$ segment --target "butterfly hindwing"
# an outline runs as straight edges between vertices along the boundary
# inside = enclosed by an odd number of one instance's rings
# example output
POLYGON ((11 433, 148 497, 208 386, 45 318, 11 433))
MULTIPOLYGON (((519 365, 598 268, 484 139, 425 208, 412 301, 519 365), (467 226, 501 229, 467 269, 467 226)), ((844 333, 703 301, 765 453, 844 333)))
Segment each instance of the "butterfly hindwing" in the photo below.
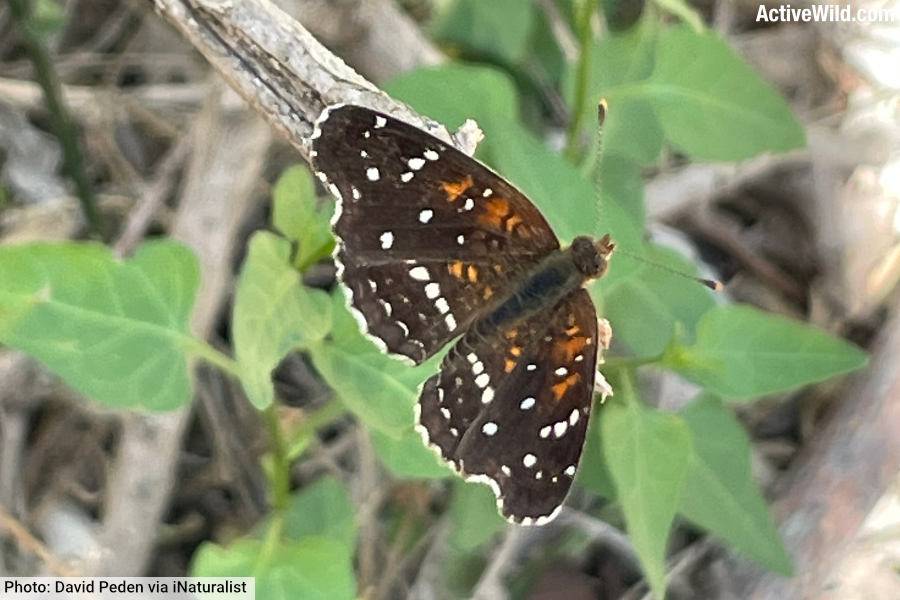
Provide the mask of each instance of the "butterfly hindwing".
POLYGON ((472 332, 461 339, 446 357, 440 372, 424 383, 419 402, 419 429, 426 441, 466 477, 488 483, 497 494, 502 513, 510 520, 526 524, 540 524, 554 517, 570 488, 580 458, 590 411, 598 349, 597 320, 593 304, 586 290, 576 290, 552 309, 488 335, 472 332))
POLYGON ((351 304, 362 317, 368 333, 378 339, 389 353, 404 355, 419 364, 464 330, 493 299, 508 293, 515 274, 539 261, 543 256, 559 248, 559 242, 539 210, 518 190, 484 165, 420 129, 366 108, 348 105, 329 108, 317 121, 312 148, 317 174, 339 201, 333 225, 338 241, 335 255, 340 277, 351 294, 351 304))

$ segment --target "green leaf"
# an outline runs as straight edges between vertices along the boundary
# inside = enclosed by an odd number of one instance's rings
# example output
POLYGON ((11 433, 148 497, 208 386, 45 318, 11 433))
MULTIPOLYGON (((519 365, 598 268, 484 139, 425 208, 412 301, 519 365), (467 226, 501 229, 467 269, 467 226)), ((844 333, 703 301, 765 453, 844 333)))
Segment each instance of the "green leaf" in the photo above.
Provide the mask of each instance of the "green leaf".
POLYGON ((484 55, 510 63, 518 62, 526 54, 530 34, 535 22, 533 5, 516 0, 494 0, 487 2, 480 0, 457 0, 450 5, 450 10, 446 12, 438 19, 433 28, 434 37, 440 41, 458 45, 471 53, 484 55))
MULTIPOLYGON (((661 269, 646 267, 641 270, 640 275, 622 280, 602 281, 604 315, 611 323, 616 339, 623 341, 635 355, 644 357, 655 356, 662 353, 672 339, 678 323, 692 333, 701 316, 714 306, 712 295, 707 289, 661 269)), ((658 246, 647 245, 646 256, 650 260, 690 275, 696 271, 693 265, 675 251, 658 246)), ((614 257, 611 272, 615 267, 615 262, 621 257, 614 257)))
POLYGON ((480 483, 468 482, 456 478, 454 482, 453 498, 450 506, 450 517, 452 521, 452 526, 450 530, 449 542, 454 549, 462 551, 471 551, 488 542, 495 534, 506 526, 506 522, 498 512, 496 498, 490 488, 480 483))
POLYGON ((645 408, 633 397, 626 405, 611 401, 601 413, 601 426, 603 449, 624 514, 628 533, 642 564, 651 588, 658 599, 664 597, 665 561, 666 542, 684 487, 690 451, 690 436, 686 425, 679 417, 645 408))
POLYGON ((360 331, 358 325, 346 307, 344 295, 342 289, 332 296, 333 314, 333 325, 331 337, 310 346, 310 354, 315 367, 336 393, 338 400, 370 427, 397 438, 413 423, 413 407, 418 386, 436 369, 437 359, 432 360, 416 368, 412 368, 380 352, 360 331))
POLYGON ((146 242, 126 263, 115 259, 106 247, 88 243, 44 243, 0 248, 0 342, 31 354, 82 394, 111 407, 165 410, 185 405, 190 399, 191 389, 186 352, 198 342, 189 336, 189 320, 199 279, 197 263, 189 249, 171 241, 146 242))
POLYGON ((765 151, 784 151, 803 146, 805 142, 804 131, 781 96, 765 82, 724 42, 711 32, 697 33, 683 26, 664 31, 659 40, 654 71, 644 90, 656 112, 667 138, 677 147, 696 159, 727 160, 740 160, 765 151))
POLYGON ((420 479, 440 479, 445 478, 453 474, 452 470, 430 449, 426 447, 420 436, 411 426, 400 434, 399 438, 394 438, 384 434, 375 429, 370 432, 373 445, 380 459, 394 475, 401 478, 420 479))
POLYGON ((679 511, 683 516, 727 541, 734 547, 767 568, 786 576, 791 575, 791 561, 773 524, 764 501, 752 478, 750 460, 750 444, 746 434, 740 425, 717 398, 704 394, 682 410, 681 414, 690 429, 693 442, 686 484, 679 511))
POLYGON ((594 404, 582 453, 582 457, 576 475, 576 483, 581 486, 607 499, 614 500, 616 496, 615 486, 612 479, 603 449, 600 411, 606 411, 606 403, 601 404, 598 399, 594 404))
POLYGON ((284 515, 285 521, 284 535, 289 539, 298 540, 310 536, 319 536, 343 543, 351 555, 356 544, 357 527, 352 503, 344 486, 332 477, 323 477, 293 496, 284 515))
POLYGON ((331 324, 331 300, 324 291, 303 287, 298 272, 290 265, 290 242, 269 232, 257 232, 250 240, 248 254, 237 283, 232 324, 236 357, 241 370, 241 382, 250 401, 261 410, 270 405, 275 397, 270 373, 290 351, 307 347, 327 335, 331 324))
POLYGON ((615 199, 615 207, 624 212, 624 216, 618 218, 626 219, 633 224, 642 238, 646 219, 644 201, 644 185, 640 165, 632 160, 605 150, 598 166, 598 186, 604 201, 601 205, 600 228, 603 228, 607 220, 616 218, 612 216, 607 217, 604 213, 609 209, 610 202, 606 199, 615 199))
POLYGON ((310 536, 297 541, 285 541, 270 547, 258 540, 247 538, 238 540, 226 547, 211 543, 204 543, 195 554, 190 574, 195 577, 256 577, 256 597, 267 600, 292 600, 296 598, 307 600, 353 600, 356 596, 356 586, 352 564, 352 552, 343 542, 316 536, 310 536))
POLYGON ((867 355, 856 347, 821 330, 793 320, 760 311, 748 306, 733 305, 714 308, 705 314, 699 322, 696 343, 686 347, 678 345, 669 348, 663 363, 713 392, 727 398, 742 399, 785 391, 822 380, 860 368, 867 363, 867 355))
POLYGON ((384 88, 389 94, 409 104, 420 113, 438 121, 450 128, 457 127, 469 118, 477 120, 486 135, 485 143, 489 143, 494 137, 503 135, 502 128, 495 130, 492 126, 496 120, 501 125, 508 121, 517 121, 519 113, 518 99, 513 81, 506 74, 494 68, 450 63, 438 67, 418 69, 391 81, 384 88))
POLYGON ((334 209, 334 201, 329 197, 319 201, 316 196, 314 183, 307 168, 294 165, 283 172, 275 186, 273 193, 273 226, 286 237, 299 243, 294 263, 300 271, 304 271, 308 266, 329 255, 335 243, 330 227, 330 219, 334 209))

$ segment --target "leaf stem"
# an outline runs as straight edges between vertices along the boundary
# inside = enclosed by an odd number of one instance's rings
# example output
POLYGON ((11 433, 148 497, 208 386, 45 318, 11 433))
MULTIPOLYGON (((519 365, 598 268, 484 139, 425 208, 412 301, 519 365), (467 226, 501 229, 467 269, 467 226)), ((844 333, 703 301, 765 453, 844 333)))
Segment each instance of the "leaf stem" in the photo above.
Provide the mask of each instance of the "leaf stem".
POLYGON ((237 379, 240 378, 241 373, 239 364, 235 360, 221 352, 206 342, 197 338, 189 337, 187 340, 188 351, 212 365, 217 367, 226 373, 237 379))
POLYGON ((573 112, 567 132, 567 139, 565 151, 565 156, 572 162, 576 161, 578 153, 578 138, 583 117, 586 110, 590 69, 591 46, 592 36, 592 23, 595 0, 582 0, 578 16, 579 54, 576 75, 576 82, 573 112))
POLYGON ((10 14, 20 36, 26 52, 33 65, 38 83, 42 89, 46 106, 50 117, 51 128, 58 139, 63 153, 64 169, 74 184, 86 222, 92 233, 101 238, 103 237, 103 224, 96 208, 96 201, 84 165, 84 161, 75 126, 62 97, 60 82, 54 69, 48 52, 32 19, 33 10, 30 0, 9 0, 10 14))
POLYGON ((272 462, 271 477, 273 505, 274 510, 279 513, 287 508, 289 502, 290 486, 290 462, 288 458, 286 445, 282 428, 278 417, 277 404, 273 403, 263 412, 269 431, 272 448, 272 462))
POLYGON ((269 471, 270 485, 270 493, 272 500, 273 512, 270 525, 266 532, 261 551, 256 563, 258 570, 267 563, 269 559, 275 552, 282 539, 285 525, 285 512, 290 502, 290 461, 287 455, 286 446, 282 428, 279 420, 277 404, 272 403, 262 414, 268 428, 271 446, 271 454, 272 460, 269 471))

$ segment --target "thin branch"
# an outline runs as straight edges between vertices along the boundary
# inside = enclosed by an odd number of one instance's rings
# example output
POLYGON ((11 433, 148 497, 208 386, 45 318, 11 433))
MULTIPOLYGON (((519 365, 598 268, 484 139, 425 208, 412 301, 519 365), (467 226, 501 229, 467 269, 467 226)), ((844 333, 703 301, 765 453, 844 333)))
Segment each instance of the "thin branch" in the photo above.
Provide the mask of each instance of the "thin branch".
POLYGON ((104 233, 101 219, 96 207, 96 200, 85 169, 83 157, 76 128, 62 97, 60 83, 48 52, 32 20, 32 8, 30 0, 9 0, 10 12, 18 33, 34 67, 36 77, 43 91, 44 99, 49 113, 51 126, 60 143, 63 152, 64 168, 74 184, 87 224, 94 235, 102 238, 104 233))
POLYGON ((326 106, 337 103, 354 103, 385 112, 422 128, 450 143, 454 143, 445 128, 420 116, 404 105, 392 99, 330 52, 305 29, 268 0, 237 2, 222 2, 215 0, 153 0, 157 11, 184 35, 209 61, 238 93, 246 100, 308 160, 309 156, 309 138, 316 118, 326 106))

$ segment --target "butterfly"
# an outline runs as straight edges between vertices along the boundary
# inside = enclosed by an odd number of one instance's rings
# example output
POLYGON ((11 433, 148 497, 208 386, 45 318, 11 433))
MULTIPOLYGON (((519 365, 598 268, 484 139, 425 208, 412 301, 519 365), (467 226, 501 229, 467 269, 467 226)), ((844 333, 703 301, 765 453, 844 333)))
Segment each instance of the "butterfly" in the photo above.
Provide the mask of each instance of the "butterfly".
POLYGON ((382 113, 357 105, 337 105, 326 108, 317 120, 311 139, 311 156, 316 175, 338 200, 332 225, 337 241, 334 258, 351 307, 363 331, 384 351, 419 365, 455 339, 438 372, 423 383, 416 407, 416 427, 425 442, 466 479, 484 482, 494 490, 500 512, 511 522, 538 526, 556 517, 571 487, 584 444, 594 387, 598 350, 608 343, 608 328, 598 327, 597 312, 584 284, 606 272, 614 246, 607 235, 597 241, 578 236, 565 250, 539 209, 522 193, 489 168, 427 132, 382 113))

